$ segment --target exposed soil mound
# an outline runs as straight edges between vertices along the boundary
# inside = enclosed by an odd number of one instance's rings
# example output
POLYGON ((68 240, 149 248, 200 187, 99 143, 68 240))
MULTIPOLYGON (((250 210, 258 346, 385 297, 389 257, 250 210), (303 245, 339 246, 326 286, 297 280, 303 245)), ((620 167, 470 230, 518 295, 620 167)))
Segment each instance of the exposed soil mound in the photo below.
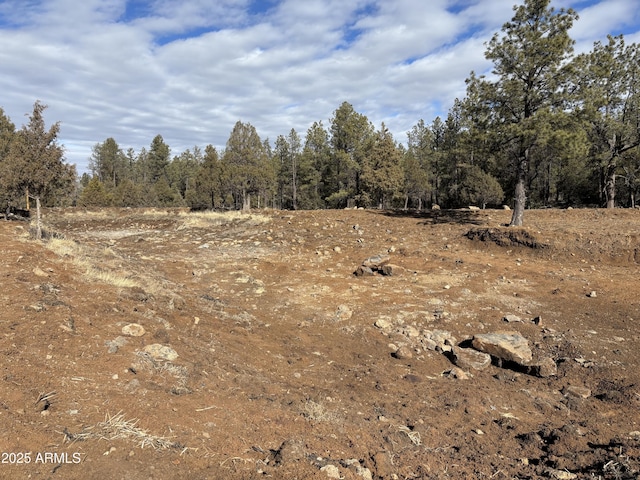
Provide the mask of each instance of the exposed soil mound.
POLYGON ((504 247, 513 247, 520 246, 535 249, 540 249, 545 248, 549 245, 539 242, 527 229, 508 227, 510 228, 474 228, 468 231, 465 235, 467 238, 484 242, 491 242, 504 247))

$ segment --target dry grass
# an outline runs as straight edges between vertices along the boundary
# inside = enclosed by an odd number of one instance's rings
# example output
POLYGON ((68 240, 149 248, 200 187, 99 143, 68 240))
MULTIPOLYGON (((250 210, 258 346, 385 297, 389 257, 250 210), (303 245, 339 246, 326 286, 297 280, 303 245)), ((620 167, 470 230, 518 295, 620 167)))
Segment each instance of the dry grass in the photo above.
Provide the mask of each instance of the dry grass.
POLYGON ((212 211, 206 211, 202 212, 180 212, 178 215, 181 219, 183 223, 178 229, 193 228, 206 228, 212 226, 217 226, 237 222, 241 223, 245 225, 254 226, 265 224, 271 221, 270 216, 253 213, 246 213, 239 211, 220 212, 212 211))
POLYGON ((309 420, 315 422, 328 422, 337 420, 338 416, 333 412, 328 411, 325 406, 320 403, 311 400, 307 400, 304 405, 302 411, 303 416, 309 420))
POLYGON ((82 433, 76 434, 64 430, 64 441, 83 441, 93 439, 100 439, 112 441, 118 439, 133 440, 140 448, 151 447, 157 449, 183 448, 180 444, 176 443, 165 437, 150 434, 149 432, 136 426, 140 420, 136 419, 125 420, 124 413, 120 412, 113 416, 106 414, 105 420, 87 428, 82 433))
POLYGON ((106 249, 101 252, 97 252, 81 244, 71 240, 56 238, 51 238, 46 244, 47 248, 62 258, 68 257, 73 265, 83 271, 83 275, 89 280, 96 281, 120 288, 129 288, 139 286, 137 282, 129 275, 120 271, 115 267, 111 270, 108 266, 108 259, 117 260, 114 250, 106 249), (101 265, 100 269, 95 265, 101 265))

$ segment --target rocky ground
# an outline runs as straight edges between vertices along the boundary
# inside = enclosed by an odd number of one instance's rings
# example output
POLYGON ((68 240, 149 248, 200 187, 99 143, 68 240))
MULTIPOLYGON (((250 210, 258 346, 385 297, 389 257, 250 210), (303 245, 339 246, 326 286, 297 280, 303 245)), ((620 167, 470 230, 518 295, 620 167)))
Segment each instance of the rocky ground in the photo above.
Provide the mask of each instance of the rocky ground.
POLYGON ((527 210, 524 229, 506 229, 510 211, 436 211, 420 214, 357 210, 300 212, 262 211, 246 215, 124 209, 120 210, 48 210, 44 215, 46 242, 33 241, 26 222, 0 220, 0 326, 0 478, 67 479, 343 478, 348 479, 479 478, 640 479, 640 210, 527 210))

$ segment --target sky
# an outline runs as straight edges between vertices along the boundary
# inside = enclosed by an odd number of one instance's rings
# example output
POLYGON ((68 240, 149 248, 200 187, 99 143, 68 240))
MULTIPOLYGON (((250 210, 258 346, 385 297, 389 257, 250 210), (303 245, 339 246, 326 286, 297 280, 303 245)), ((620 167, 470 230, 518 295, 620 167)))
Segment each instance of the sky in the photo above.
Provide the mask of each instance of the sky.
MULTIPOLYGON (((36 99, 49 106, 44 114, 47 125, 60 121, 59 143, 64 145, 66 161, 76 165, 79 173, 87 172, 92 147, 112 136, 123 150, 147 148, 158 133, 171 148, 172 155, 211 144, 222 150, 236 121, 253 124, 260 136, 274 144, 278 135, 287 135, 293 127, 303 139, 308 128, 318 120, 328 127, 335 110, 346 100, 378 128, 384 123, 398 142, 406 143, 406 134, 421 118, 429 125, 437 115, 445 118, 455 99, 465 96, 465 80, 472 70, 479 74, 491 71, 491 63, 484 58, 485 44, 513 15, 513 7, 519 0, 39 0, 0 0, 0 107, 18 128, 27 123, 36 99)), ((580 15, 571 32, 577 53, 591 51, 594 41, 606 41, 606 35, 624 34, 628 43, 640 43, 640 10, 636 0, 551 0, 554 8, 573 8, 580 15)))

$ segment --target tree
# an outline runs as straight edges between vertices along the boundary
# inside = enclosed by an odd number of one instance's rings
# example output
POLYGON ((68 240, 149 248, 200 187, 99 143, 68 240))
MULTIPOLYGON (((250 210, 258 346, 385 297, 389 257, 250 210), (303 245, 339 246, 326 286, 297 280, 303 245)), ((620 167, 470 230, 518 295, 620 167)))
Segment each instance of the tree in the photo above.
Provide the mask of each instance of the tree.
POLYGON ((496 33, 487 46, 485 57, 493 62, 495 79, 477 78, 473 72, 468 80, 468 90, 481 105, 490 110, 490 127, 494 136, 510 154, 515 166, 515 205, 510 225, 522 226, 527 195, 526 188, 529 163, 533 151, 539 144, 550 115, 562 106, 562 87, 567 80, 567 61, 573 51, 574 42, 568 33, 578 15, 571 9, 555 11, 554 7, 549 7, 550 0, 525 0, 523 5, 515 6, 513 19, 502 26, 502 36, 496 33))
MULTIPOLYGON (((3 169, 2 165, 10 150, 10 146, 15 136, 15 126, 5 114, 2 108, 0 108, 0 173, 3 169)), ((10 193, 4 189, 8 188, 0 178, 0 198, 3 202, 10 203, 10 193)), ((3 207, 7 205, 2 205, 3 207)))
POLYGON ((193 184, 186 190, 185 198, 189 206, 193 209, 211 209, 216 208, 218 198, 222 196, 223 166, 219 158, 218 153, 214 146, 210 145, 205 147, 203 160, 196 173, 193 184))
POLYGON ((374 127, 365 116, 355 111, 352 105, 347 102, 343 103, 334 113, 330 126, 332 153, 331 163, 326 171, 326 180, 330 186, 330 193, 328 197, 333 206, 346 206, 348 199, 352 197, 358 204, 364 198, 360 178, 363 166, 366 161, 374 135, 374 127))
POLYGON ((324 173, 329 168, 329 164, 331 157, 331 151, 328 134, 321 121, 312 124, 307 131, 305 141, 300 160, 300 167, 299 171, 300 185, 298 199, 301 208, 311 209, 324 207, 324 198, 330 194, 326 189, 325 177, 324 173))
POLYGON ((228 177, 229 184, 237 201, 241 200, 242 210, 249 210, 251 206, 251 194, 257 194, 275 182, 275 173, 269 163, 269 155, 255 128, 251 124, 238 121, 235 125, 226 144, 226 147, 222 161, 228 177))
POLYGON ((275 153, 279 174, 279 187, 282 205, 293 209, 297 209, 299 174, 299 167, 302 147, 300 138, 295 129, 291 129, 290 133, 285 137, 281 135, 276 139, 275 153))
POLYGON ((57 139, 60 128, 60 123, 54 123, 47 131, 42 113, 47 107, 38 101, 36 101, 29 119, 29 123, 21 128, 15 135, 10 144, 9 150, 4 159, 0 164, 0 186, 15 202, 20 195, 29 196, 45 203, 57 203, 53 197, 56 193, 71 191, 75 177, 75 168, 64 163, 64 148, 58 144, 57 139))
POLYGON ((112 205, 112 198, 111 196, 105 187, 103 182, 97 176, 93 176, 85 188, 83 188, 78 199, 78 205, 82 207, 107 207, 112 205))
POLYGON ((365 191, 370 193, 372 201, 380 208, 389 208, 391 199, 396 195, 400 193, 404 178, 401 164, 402 160, 402 156, 396 145, 392 135, 383 123, 375 138, 368 160, 363 166, 362 173, 362 183, 365 191))
POLYGON ((623 35, 615 37, 609 36, 606 44, 595 42, 592 52, 578 56, 574 61, 574 69, 577 75, 576 86, 578 93, 578 104, 579 116, 586 124, 592 143, 592 155, 601 174, 602 184, 601 190, 604 194, 607 208, 614 208, 616 197, 616 177, 624 168, 621 162, 627 152, 638 148, 640 144, 640 50, 636 44, 626 45, 623 35))
POLYGON ((165 143, 163 138, 161 135, 157 135, 152 141, 150 148, 147 154, 146 164, 148 169, 149 175, 148 179, 151 184, 156 183, 159 179, 161 177, 166 175, 166 169, 170 161, 170 147, 165 143))
POLYGON ((89 161, 89 168, 93 176, 97 176, 99 180, 114 190, 125 177, 127 162, 126 158, 115 139, 109 137, 102 143, 97 143, 92 150, 92 155, 89 161))
POLYGON ((460 177, 457 192, 457 199, 460 206, 467 205, 480 205, 484 209, 487 204, 497 204, 502 202, 504 195, 502 188, 496 178, 485 172, 479 167, 475 165, 459 165, 460 177))

